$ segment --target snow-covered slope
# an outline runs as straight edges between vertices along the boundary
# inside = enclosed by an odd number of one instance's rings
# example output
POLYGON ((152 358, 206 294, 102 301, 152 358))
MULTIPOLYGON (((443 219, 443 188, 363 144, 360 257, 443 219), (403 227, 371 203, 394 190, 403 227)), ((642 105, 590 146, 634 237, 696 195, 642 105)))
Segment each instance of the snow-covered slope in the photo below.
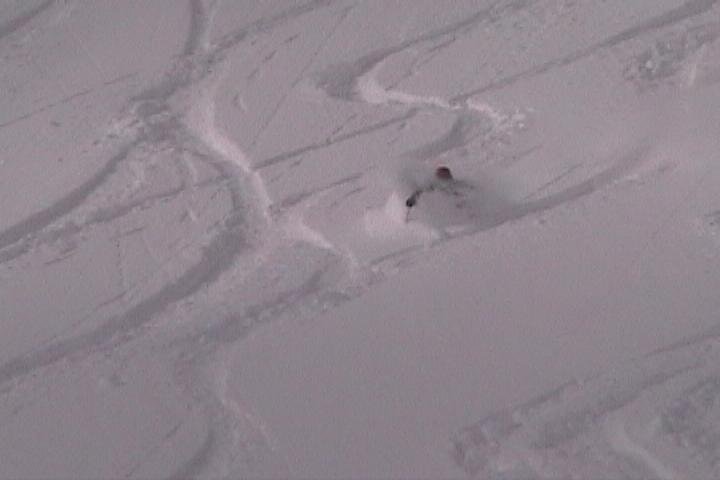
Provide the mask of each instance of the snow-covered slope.
POLYGON ((0 478, 712 478, 720 476, 720 316, 720 3, 714 0, 572 1, 537 0, 457 1, 162 1, 148 2, 4 0, 0 10, 0 478), (410 211, 404 201, 442 165, 450 167, 459 188, 426 190, 410 211))

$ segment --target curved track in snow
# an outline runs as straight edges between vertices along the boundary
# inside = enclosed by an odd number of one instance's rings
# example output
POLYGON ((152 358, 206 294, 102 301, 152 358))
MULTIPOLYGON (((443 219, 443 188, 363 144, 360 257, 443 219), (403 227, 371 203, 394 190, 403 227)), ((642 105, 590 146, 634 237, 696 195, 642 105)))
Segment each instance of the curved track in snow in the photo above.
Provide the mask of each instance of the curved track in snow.
MULTIPOLYGON (((294 456, 292 418, 267 414, 266 406, 238 387, 237 357, 247 339, 277 327, 279 345, 290 337, 309 366, 308 375, 333 368, 303 349, 319 341, 319 350, 364 358, 355 345, 329 345, 343 320, 331 316, 367 293, 389 286, 391 295, 409 293, 393 279, 414 281, 413 269, 474 248, 514 227, 529 239, 546 237, 527 226, 553 214, 562 235, 562 213, 584 222, 583 208, 602 213, 605 195, 630 204, 657 198, 644 183, 678 169, 678 197, 659 198, 673 209, 625 230, 634 250, 650 246, 686 204, 700 196, 703 177, 714 173, 700 144, 697 163, 658 159, 657 136, 638 135, 583 158, 555 158, 531 141, 519 146, 545 112, 510 105, 503 92, 602 56, 626 55, 617 48, 713 15, 716 0, 691 0, 642 18, 529 64, 522 44, 492 76, 482 61, 450 87, 431 75, 433 62, 452 64, 452 49, 513 25, 551 20, 556 12, 545 3, 529 0, 504 0, 468 6, 423 20, 426 4, 388 32, 375 32, 362 15, 379 20, 375 5, 343 1, 314 0, 278 8, 260 3, 242 13, 217 0, 188 0, 183 14, 153 25, 159 36, 178 29, 177 17, 187 21, 168 68, 145 76, 126 73, 103 83, 128 89, 126 104, 98 130, 89 154, 101 159, 95 171, 63 189, 53 200, 0 231, 0 301, 7 300, 7 336, 0 350, 0 427, 9 433, 0 447, 11 458, 0 467, 0 476, 42 475, 182 478, 293 477, 305 461, 294 456), (472 184, 493 164, 521 184, 517 190, 466 202, 443 198, 422 217, 396 222, 381 204, 403 198, 391 180, 396 161, 428 169, 447 161, 472 184), (23 424, 50 421, 45 440, 27 439, 23 424), (342 49, 349 33, 363 32, 367 43, 342 49), (379 235, 363 223, 368 212, 379 215, 379 235), (328 331, 308 334, 310 321, 321 318, 328 331), (62 453, 87 450, 90 461, 76 461, 62 453), (106 460, 108 439, 119 441, 106 460), (61 419, 53 409, 56 404, 67 410, 61 419), (44 449, 54 455, 32 461, 44 449)), ((469 423, 476 411, 464 412, 463 429, 443 424, 447 437, 422 440, 434 444, 451 439, 451 450, 440 454, 456 472, 480 478, 636 477, 669 478, 718 476, 718 329, 711 329, 651 353, 638 352, 635 361, 577 379, 469 423)), ((646 52, 628 60, 627 83, 683 78, 685 90, 712 84, 702 66, 720 31, 711 20, 687 35, 679 34, 651 49, 659 65, 645 60, 646 52)), ((60 36, 73 16, 98 6, 75 3, 53 31, 43 16, 61 4, 49 1, 37 3, 0 24, 0 48, 11 44, 28 29, 60 36)), ((0 126, 12 129, 88 99, 98 91, 82 87, 55 101, 38 101, 0 126)), ((319 396, 303 384, 304 372, 271 394, 280 404, 298 392, 303 401, 319 396)), ((422 347, 426 335, 447 333, 424 317, 403 323, 422 347)), ((565 299, 581 313, 605 293, 580 290, 579 296, 565 299)), ((403 338, 384 355, 401 365, 415 357, 403 338)), ((355 341, 377 334, 373 347, 393 340, 392 318, 355 341)), ((505 298, 484 293, 475 306, 503 315, 505 298)), ((417 400, 424 409, 454 403, 453 393, 437 388, 437 398, 417 400)), ((437 372, 458 359, 447 345, 435 351, 437 372)), ((385 370, 371 368, 367 379, 369 388, 387 381, 385 370)), ((630 258, 631 264, 608 267, 610 272, 634 273, 640 259, 630 258)), ((323 382, 322 401, 348 393, 323 382)), ((323 429, 313 424, 307 428, 309 442, 323 429)), ((286 379, 270 361, 267 375, 286 379)), ((380 397, 363 412, 387 407, 380 397)), ((449 319, 458 312, 423 313, 449 319)), ((404 462, 383 453, 377 461, 404 462)), ((457 354, 471 356, 466 344, 457 354)), ((442 386, 458 372, 448 371, 442 386)), ((715 237, 706 224, 705 237, 715 237)))

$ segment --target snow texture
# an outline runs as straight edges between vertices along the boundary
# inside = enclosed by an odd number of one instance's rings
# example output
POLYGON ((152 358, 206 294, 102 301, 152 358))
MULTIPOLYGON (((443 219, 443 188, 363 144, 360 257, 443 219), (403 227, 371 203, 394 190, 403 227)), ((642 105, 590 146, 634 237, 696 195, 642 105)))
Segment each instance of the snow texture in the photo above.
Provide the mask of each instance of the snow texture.
POLYGON ((151 2, 3 0, 0 8, 0 478, 265 478, 720 479, 720 3, 716 0, 608 0, 601 2, 538 0, 379 1, 325 0, 280 1, 158 0, 151 2), (439 165, 451 169, 453 180, 435 178, 439 165))

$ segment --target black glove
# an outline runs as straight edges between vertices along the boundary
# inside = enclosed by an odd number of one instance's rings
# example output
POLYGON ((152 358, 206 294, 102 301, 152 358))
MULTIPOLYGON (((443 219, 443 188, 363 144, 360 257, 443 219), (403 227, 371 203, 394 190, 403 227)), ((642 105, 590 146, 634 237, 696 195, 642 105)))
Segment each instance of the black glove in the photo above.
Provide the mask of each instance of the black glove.
POLYGON ((417 201, 421 191, 419 190, 415 192, 406 200, 406 205, 409 209, 410 208, 417 204, 417 201))

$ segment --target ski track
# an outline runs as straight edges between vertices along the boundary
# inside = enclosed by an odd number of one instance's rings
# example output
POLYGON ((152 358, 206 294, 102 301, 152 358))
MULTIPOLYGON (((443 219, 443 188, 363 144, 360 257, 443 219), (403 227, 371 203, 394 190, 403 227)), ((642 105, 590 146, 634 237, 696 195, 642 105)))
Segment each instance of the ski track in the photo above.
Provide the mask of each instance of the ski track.
MULTIPOLYGON (((256 164, 261 169, 282 164, 297 157, 372 133, 396 124, 405 124, 420 112, 438 110, 454 113, 458 118, 444 138, 437 139, 420 150, 407 154, 419 158, 431 158, 468 144, 484 129, 492 131, 504 128, 513 128, 512 121, 509 116, 484 103, 466 101, 461 104, 435 96, 421 96, 383 87, 376 78, 385 62, 395 55, 421 44, 428 43, 450 36, 455 40, 485 22, 491 22, 504 13, 515 12, 527 7, 533 2, 521 0, 508 2, 499 2, 455 23, 402 42, 395 46, 369 53, 353 62, 332 65, 315 75, 315 83, 331 99, 360 102, 373 106, 400 106, 407 109, 404 113, 350 132, 337 134, 342 128, 328 136, 324 142, 307 145, 262 160, 256 164)), ((299 164, 301 160, 292 165, 299 164)))
POLYGON ((22 221, 0 232, 0 249, 10 246, 27 236, 31 236, 51 225, 55 221, 81 206, 96 190, 106 182, 108 178, 116 172, 119 164, 125 160, 139 141, 133 139, 129 146, 121 148, 119 152, 115 155, 94 175, 89 180, 75 188, 48 208, 34 214, 22 221))
POLYGON ((411 109, 407 112, 393 117, 389 119, 366 126, 359 129, 335 136, 328 137, 324 142, 304 146, 263 160, 257 163, 257 168, 262 169, 284 163, 308 153, 322 149, 347 141, 382 130, 392 125, 403 124, 418 114, 416 109, 411 109))
POLYGON ((510 86, 520 81, 527 80, 557 68, 561 68, 596 54, 601 51, 629 41, 652 32, 678 23, 693 17, 707 13, 717 4, 717 0, 690 0, 681 6, 658 16, 630 27, 595 44, 583 49, 578 50, 565 56, 548 61, 526 70, 492 82, 465 93, 455 96, 450 102, 454 104, 461 104, 467 102, 471 97, 510 86))
MULTIPOLYGON (((112 353, 131 343, 162 340, 158 355, 173 359, 174 380, 205 418, 206 433, 194 452, 168 478, 242 475, 242 467, 265 455, 284 463, 261 419, 228 395, 228 371, 223 352, 260 325, 299 310, 319 311, 345 303, 391 272, 377 267, 391 261, 416 257, 425 247, 410 247, 389 253, 364 267, 381 275, 366 283, 351 281, 353 260, 320 232, 309 227, 295 207, 320 194, 362 179, 359 173, 274 204, 263 180, 263 170, 296 159, 302 155, 409 121, 421 111, 453 112, 457 119, 444 135, 407 154, 420 159, 435 157, 472 141, 477 135, 502 128, 514 128, 510 116, 471 98, 571 63, 644 34, 706 12, 715 6, 717 0, 692 0, 671 11, 627 29, 596 44, 449 99, 412 94, 380 85, 376 78, 385 61, 393 55, 424 43, 442 41, 445 49, 454 38, 504 14, 527 7, 531 1, 499 2, 462 20, 319 73, 317 84, 331 99, 358 102, 377 107, 400 106, 406 110, 386 120, 341 134, 344 124, 325 140, 255 162, 215 124, 215 96, 224 74, 225 54, 254 36, 335 2, 317 0, 296 6, 238 29, 210 45, 209 35, 219 3, 189 0, 190 23, 179 61, 163 80, 132 98, 118 122, 122 143, 105 142, 117 150, 94 175, 49 206, 0 232, 0 264, 14 261, 59 237, 69 237, 181 195, 196 186, 189 172, 182 187, 109 206, 98 205, 104 190, 129 160, 169 146, 219 173, 211 184, 229 194, 229 210, 210 238, 199 246, 200 258, 159 289, 82 333, 65 332, 59 339, 0 364, 0 397, 9 396, 28 377, 54 374, 48 368, 68 368, 95 355, 112 353), (318 254, 316 268, 269 299, 231 310, 208 324, 206 320, 173 333, 162 329, 164 312, 189 300, 211 303, 213 289, 224 283, 217 280, 255 264, 261 266, 243 275, 260 275, 272 255, 299 242, 318 254), (335 268, 345 273, 340 286, 328 279, 335 268), (91 213, 82 221, 72 217, 90 206, 91 213)), ((708 332, 645 357, 633 368, 572 382, 511 409, 501 411, 464 428, 451 438, 453 459, 466 474, 482 478, 503 478, 515 474, 546 478, 559 473, 557 457, 580 455, 578 445, 597 450, 599 456, 611 456, 627 470, 605 472, 600 468, 590 473, 627 474, 643 473, 662 478, 679 478, 674 469, 633 434, 631 405, 643 404, 668 422, 684 422, 683 413, 672 413, 671 404, 683 401, 666 386, 684 383, 696 386, 709 377, 720 377, 712 361, 717 354, 717 332, 708 332)), ((564 190, 513 206, 434 242, 429 248, 572 202, 606 187, 624 177, 647 159, 648 147, 641 145, 622 156, 605 170, 564 190)), ((24 27, 55 3, 50 0, 0 26, 0 41, 24 27)), ((0 128, 92 92, 82 91, 2 124, 0 128)), ((692 440, 701 427, 693 424, 680 432, 692 440)), ((290 88, 294 88, 314 62, 314 55, 290 88)), ((702 465, 711 474, 720 474, 709 459, 702 465)), ((325 43, 351 10, 346 8, 325 43)), ((177 425, 166 436, 166 441, 181 430, 177 425)), ((692 414, 710 415, 710 408, 692 414)), ((712 456, 712 451, 699 450, 700 455, 712 456)), ((129 476, 140 467, 134 464, 129 476)))
POLYGON ((490 23, 499 17, 505 14, 519 11, 534 3, 529 0, 514 0, 505 2, 498 2, 450 25, 433 30, 401 42, 396 45, 371 52, 354 61, 333 65, 318 74, 316 80, 317 86, 326 92, 329 97, 352 102, 357 96, 357 86, 359 79, 372 70, 387 58, 403 51, 421 44, 434 41, 449 36, 454 36, 458 37, 487 22, 490 23))
MULTIPOLYGON (((89 180, 75 188, 51 206, 0 232, 0 248, 5 249, 27 238, 41 237, 44 231, 83 206, 116 174, 120 165, 141 149, 151 148, 160 139, 170 141, 202 162, 208 162, 221 173, 221 179, 229 188, 232 200, 232 211, 225 221, 225 229, 206 248, 205 259, 197 263, 197 270, 203 270, 203 274, 188 272, 187 277, 198 277, 198 281, 180 280, 174 285, 177 290, 195 290, 223 272, 217 264, 230 265, 240 249, 227 246, 231 244, 242 245, 240 228, 245 220, 242 216, 249 205, 245 198, 244 186, 238 185, 238 175, 249 177, 254 197, 262 216, 266 215, 270 203, 262 181, 249 164, 241 150, 214 126, 214 91, 202 83, 217 84, 217 79, 210 78, 210 73, 223 59, 216 54, 232 46, 227 40, 211 51, 204 52, 202 46, 207 43, 207 34, 210 28, 209 15, 201 1, 190 0, 192 16, 190 31, 184 49, 184 57, 189 57, 190 67, 179 68, 169 74, 166 79, 134 97, 127 110, 134 119, 117 122, 126 125, 141 124, 122 133, 131 139, 89 180), (193 107, 187 115, 186 123, 177 123, 169 112, 174 108, 170 103, 177 94, 192 89, 200 91, 189 102, 193 107), (223 251, 231 252, 224 257, 223 251)), ((118 218, 154 199, 150 197, 125 204, 97 209, 89 221, 71 230, 77 230, 118 218)), ((290 13, 265 21, 259 21, 256 29, 267 28, 313 10, 293 9, 290 13)), ((1 368, 0 384, 22 373, 10 373, 11 361, 1 368)), ((142 312, 159 300, 150 299, 134 308, 142 312)), ((156 196, 161 199, 177 195, 181 189, 156 196)), ((186 295, 167 293, 158 297, 181 297, 186 295)), ((244 34, 233 38, 236 44, 246 38, 244 34)), ((99 338, 79 343, 98 343, 99 338)), ((18 359, 17 363, 30 364, 34 363, 18 359)), ((158 301, 162 306, 174 301, 158 301)), ((109 323, 125 324, 121 319, 109 323)), ((149 310, 163 310, 159 305, 149 310)), ((24 244, 22 250, 27 251, 30 247, 24 244)), ((65 351, 60 346, 52 350, 65 351)))
POLYGON ((55 3, 54 0, 46 0, 35 7, 12 19, 0 25, 0 41, 23 28, 48 9, 55 3))
POLYGON ((652 454, 640 444, 635 441, 630 437, 622 420, 617 420, 609 419, 606 431, 607 438, 611 448, 619 454, 635 460, 642 465, 645 465, 652 475, 660 480, 670 480, 678 478, 678 474, 665 466, 661 460, 652 454))
MULTIPOLYGON (((261 177, 242 150, 215 125, 214 96, 223 74, 224 52, 250 37, 320 8, 328 6, 329 2, 310 2, 241 29, 212 46, 208 41, 212 16, 219 3, 213 2, 209 11, 201 0, 190 0, 191 23, 180 61, 160 83, 153 85, 131 99, 125 118, 118 122, 126 144, 92 177, 49 207, 0 232, 3 263, 15 260, 47 242, 113 221, 154 202, 179 196, 187 190, 190 179, 179 189, 122 204, 99 207, 84 221, 63 221, 96 198, 128 159, 168 144, 219 171, 220 179, 230 196, 231 208, 219 230, 201 250, 201 258, 177 278, 117 316, 113 315, 87 333, 67 336, 0 364, 0 385, 5 386, 2 395, 10 394, 29 375, 69 359, 75 364, 98 354, 116 351, 131 342, 144 341, 148 326, 170 307, 208 290, 245 255, 252 257, 266 255, 266 248, 256 250, 260 236, 280 235, 281 245, 303 242, 336 255, 332 244, 306 225, 300 217, 271 218, 272 205, 261 177), (189 92, 187 100, 176 101, 189 92)), ((226 476, 252 462, 252 452, 272 444, 260 422, 243 407, 226 396, 227 385, 215 380, 227 377, 226 367, 217 359, 223 347, 245 336, 254 326, 292 310, 312 297, 325 298, 324 305, 348 300, 342 294, 324 293, 321 285, 325 271, 320 269, 299 285, 263 304, 250 306, 244 314, 233 314, 184 338, 167 340, 176 351, 191 355, 192 360, 176 365, 176 381, 205 415, 208 433, 194 454, 169 478, 188 478, 206 474, 226 476), (206 346, 198 352, 197 342, 203 340, 206 346)), ((64 103, 91 92, 82 92, 59 102, 64 103)), ((357 178, 351 177, 329 188, 357 178)))
MULTIPOLYGON (((269 220, 270 202, 262 180, 242 152, 214 123, 214 90, 221 78, 223 53, 251 36, 324 6, 328 2, 315 2, 291 8, 285 12, 242 29, 214 46, 209 45, 208 38, 213 13, 201 0, 190 0, 191 21, 181 58, 164 80, 132 98, 123 119, 118 121, 125 144, 97 173, 49 207, 0 232, 0 243, 4 262, 12 261, 38 247, 54 229, 54 237, 74 234, 98 224, 109 222, 157 199, 147 198, 121 205, 98 208, 89 220, 58 230, 56 225, 97 197, 129 158, 168 144, 193 156, 196 161, 209 164, 218 172, 231 200, 230 211, 214 237, 202 248, 200 259, 177 278, 121 314, 112 316, 89 332, 54 341, 40 348, 4 362, 0 367, 0 385, 4 385, 1 395, 9 395, 30 374, 72 358, 73 364, 103 352, 117 350, 129 342, 142 340, 139 329, 149 324, 169 307, 207 290, 226 272, 231 271, 240 255, 253 255, 253 237, 262 231, 269 220), (189 98, 178 102, 189 91, 189 98)), ((233 450, 238 448, 236 437, 242 429, 238 424, 249 417, 236 404, 228 402, 216 384, 206 379, 207 375, 223 375, 222 369, 213 373, 215 352, 227 340, 222 336, 194 363, 179 369, 183 378, 177 380, 205 412, 208 428, 207 436, 194 455, 181 466, 171 478, 185 478, 197 476, 207 470, 221 472, 233 463, 233 450)), ((314 286, 321 276, 321 272, 311 278, 308 286, 255 311, 260 315, 263 308, 274 312, 278 303, 292 309, 292 304, 315 292, 314 286)), ((3 27, 2 34, 9 34, 21 28, 45 8, 40 8, 3 27)), ((296 229, 301 239, 309 238, 326 247, 332 247, 300 224, 296 229)), ((234 330, 235 320, 229 320, 200 335, 212 338, 210 331, 234 330)), ((174 197, 185 191, 186 187, 159 195, 158 199, 174 197)), ((65 103, 90 92, 81 93, 60 101, 65 103)), ((192 353, 194 346, 182 341, 183 348, 192 353)), ((253 443, 263 442, 261 434, 253 443)), ((218 2, 212 2, 211 8, 218 8, 218 2)), ((285 241, 295 242, 292 236, 285 241)))
POLYGON ((572 473, 572 465, 583 464, 583 458, 599 458, 598 464, 589 463, 581 474, 589 478, 715 478, 718 474, 717 452, 711 439, 718 434, 714 406, 720 394, 716 384, 720 374, 717 366, 718 336, 707 332, 700 340, 662 353, 645 356, 621 371, 611 371, 580 381, 575 381, 533 399, 524 404, 492 415, 457 432, 452 439, 455 460, 469 475, 480 478, 512 478, 516 475, 538 478, 557 478, 572 473), (519 452, 532 452, 541 458, 534 463, 519 452), (670 445, 675 454, 669 457, 663 453, 670 445))

